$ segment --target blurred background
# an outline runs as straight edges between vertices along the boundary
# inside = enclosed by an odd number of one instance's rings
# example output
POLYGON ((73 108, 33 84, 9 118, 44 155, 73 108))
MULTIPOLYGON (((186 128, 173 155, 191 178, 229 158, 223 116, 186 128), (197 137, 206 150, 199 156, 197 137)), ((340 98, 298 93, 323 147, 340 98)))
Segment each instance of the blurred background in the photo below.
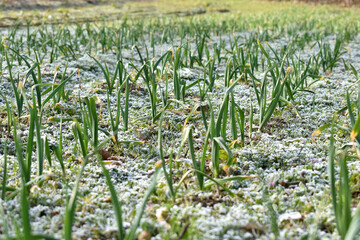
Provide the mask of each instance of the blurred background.
MULTIPOLYGON (((3 8, 18 8, 37 7, 41 8, 62 7, 76 7, 90 5, 101 5, 105 4, 120 5, 126 2, 160 2, 156 0, 0 0, 3 8)), ((315 4, 337 4, 345 6, 349 6, 360 5, 360 0, 273 0, 276 1, 281 1, 297 3, 299 2, 303 2, 315 4)), ((203 1, 194 1, 197 2, 205 2, 203 3, 210 2, 205 0, 203 1)), ((178 1, 186 3, 188 1, 182 1, 178 1)), ((247 1, 253 1, 249 0, 247 1)))
POLYGON ((102 21, 113 21, 122 19, 128 17, 134 18, 152 16, 158 17, 165 16, 196 16, 194 15, 225 13, 235 16, 238 14, 262 14, 270 11, 283 10, 291 8, 295 11, 300 7, 312 8, 316 4, 328 4, 335 12, 338 8, 353 7, 360 7, 360 0, 254 0, 224 0, 220 1, 216 0, 0 0, 0 27, 7 27, 16 24, 25 25, 31 22, 32 25, 39 25, 45 23, 55 24, 64 23, 76 23, 102 21))
POLYGON ((0 0, 2 4, 2 7, 9 9, 24 8, 33 7, 46 8, 57 7, 61 7, 82 6, 96 4, 94 5, 102 4, 106 4, 110 2, 113 3, 117 2, 121 2, 123 1, 103 0, 0 0))

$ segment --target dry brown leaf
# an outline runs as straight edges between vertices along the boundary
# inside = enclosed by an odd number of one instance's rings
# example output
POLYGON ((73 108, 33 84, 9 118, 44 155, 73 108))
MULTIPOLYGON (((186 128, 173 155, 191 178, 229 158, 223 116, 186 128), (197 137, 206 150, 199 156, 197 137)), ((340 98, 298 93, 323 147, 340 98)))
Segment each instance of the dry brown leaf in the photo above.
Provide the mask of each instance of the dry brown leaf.
POLYGON ((262 228, 257 224, 253 222, 249 222, 248 224, 243 227, 242 226, 243 230, 250 232, 256 231, 261 233, 265 233, 264 232, 263 228, 262 228))
POLYGON ((111 156, 110 152, 104 149, 100 149, 99 152, 102 157, 103 160, 108 160, 111 156))

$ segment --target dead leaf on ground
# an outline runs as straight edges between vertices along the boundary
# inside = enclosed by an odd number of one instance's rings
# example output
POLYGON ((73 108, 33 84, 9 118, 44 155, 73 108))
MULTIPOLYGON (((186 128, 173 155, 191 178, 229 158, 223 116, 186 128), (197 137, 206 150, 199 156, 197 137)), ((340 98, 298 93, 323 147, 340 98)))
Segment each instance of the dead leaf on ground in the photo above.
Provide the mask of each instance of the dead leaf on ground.
POLYGON ((264 231, 262 227, 257 224, 253 222, 249 222, 248 224, 241 228, 244 228, 242 229, 248 232, 252 232, 254 231, 262 233, 264 233, 264 231))
POLYGON ((102 157, 103 160, 107 160, 112 156, 110 152, 107 150, 103 149, 99 149, 99 152, 102 157))
POLYGON ((138 236, 138 240, 150 240, 152 236, 151 232, 148 230, 143 230, 138 236))

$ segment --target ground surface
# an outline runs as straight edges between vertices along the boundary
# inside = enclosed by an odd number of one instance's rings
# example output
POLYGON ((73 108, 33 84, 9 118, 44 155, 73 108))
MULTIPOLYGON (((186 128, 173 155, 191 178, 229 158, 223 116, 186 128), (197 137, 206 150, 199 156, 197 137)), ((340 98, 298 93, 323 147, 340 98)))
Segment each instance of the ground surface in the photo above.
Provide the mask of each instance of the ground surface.
MULTIPOLYGON (((224 74, 227 62, 240 57, 233 43, 249 52, 248 44, 259 50, 258 67, 254 72, 255 77, 261 79, 270 67, 256 40, 262 43, 274 63, 276 58, 269 46, 279 55, 292 44, 292 55, 303 61, 304 67, 310 58, 319 56, 319 42, 326 42, 333 50, 338 36, 350 36, 340 45, 343 53, 332 70, 322 68, 307 78, 308 86, 295 94, 291 104, 279 105, 265 127, 260 132, 260 111, 255 96, 253 83, 249 75, 238 82, 233 91, 235 101, 245 113, 245 140, 242 146, 236 143, 231 149, 236 161, 228 171, 229 176, 246 176, 251 178, 243 181, 236 180, 224 183, 237 197, 232 196, 207 180, 203 192, 199 189, 193 172, 180 184, 181 177, 193 167, 188 145, 179 153, 184 123, 192 125, 196 154, 200 158, 205 142, 206 132, 198 105, 200 98, 197 84, 186 90, 185 102, 171 104, 165 113, 161 133, 167 170, 171 154, 181 156, 173 161, 173 184, 179 188, 175 199, 171 198, 165 176, 161 174, 156 189, 147 202, 145 212, 136 234, 141 239, 275 239, 277 234, 272 227, 272 208, 275 213, 280 239, 338 239, 331 203, 327 165, 327 156, 330 134, 328 129, 312 138, 313 131, 332 121, 334 113, 346 106, 346 94, 349 89, 352 100, 357 97, 356 78, 350 68, 350 62, 355 69, 360 69, 360 40, 357 11, 331 7, 307 8, 298 12, 294 6, 287 3, 277 3, 240 1, 244 6, 237 6, 236 0, 222 3, 193 1, 189 6, 172 0, 168 5, 161 2, 126 3, 121 7, 89 8, 89 14, 93 20, 107 12, 111 16, 126 12, 129 19, 87 25, 35 26, 28 28, 2 28, 0 35, 6 47, 17 48, 35 62, 35 55, 19 42, 25 41, 28 31, 34 34, 32 38, 40 43, 38 50, 43 58, 40 67, 43 83, 59 82, 66 66, 66 76, 79 69, 66 85, 69 95, 67 101, 61 100, 56 106, 50 102, 43 107, 41 133, 54 145, 59 143, 60 123, 51 119, 60 118, 71 119, 62 125, 65 176, 52 151, 52 166, 45 160, 44 173, 53 175, 40 184, 31 186, 29 199, 32 231, 49 235, 59 239, 63 238, 63 226, 66 201, 75 185, 75 177, 79 172, 83 158, 72 128, 72 117, 80 117, 80 99, 94 96, 98 97, 97 111, 102 113, 98 125, 111 132, 110 112, 115 113, 118 95, 114 93, 107 97, 107 85, 100 68, 87 53, 109 66, 109 70, 113 74, 119 54, 132 77, 129 100, 129 130, 124 130, 122 122, 118 136, 119 146, 109 142, 103 149, 102 155, 122 206, 124 227, 128 231, 143 197, 151 182, 156 163, 160 158, 158 139, 159 121, 151 121, 151 106, 147 88, 141 76, 137 80, 135 67, 140 68, 142 64, 134 45, 138 46, 143 57, 148 47, 149 59, 158 59, 171 48, 173 53, 185 41, 193 56, 197 55, 198 41, 196 37, 205 35, 209 53, 203 53, 203 59, 190 66, 186 56, 178 74, 188 85, 203 78, 210 58, 215 59, 214 48, 221 45, 220 62, 216 62, 214 90, 207 94, 217 116, 227 88, 224 84, 224 74), (55 60, 50 63, 51 51, 49 36, 60 32, 64 31, 63 46, 72 46, 74 51, 59 49, 55 60), (120 54, 112 40, 102 45, 101 36, 111 40, 123 26, 125 30, 120 54), (251 105, 253 106, 254 131, 250 132, 251 105), (141 18, 158 13, 162 18, 141 18), (77 35, 80 29, 84 34, 77 35), (87 29, 94 31, 92 36, 87 29), (59 72, 54 78, 58 66, 59 72)), ((101 168, 93 155, 81 176, 72 239, 116 239, 117 228, 108 187, 101 168)), ((4 164, 4 147, 7 139, 8 158, 6 186, 18 189, 21 185, 13 132, 8 132, 8 121, 5 101, 3 97, 0 101, 1 119, 0 125, 0 166, 4 164)), ((8 221, 10 235, 16 236, 16 225, 21 226, 20 196, 10 197, 14 190, 9 189, 6 201, 1 200, 5 215, 0 222, 8 221)), ((168 89, 167 99, 174 99, 173 67, 169 62, 156 77, 159 112, 162 108, 163 94, 168 89)), ((25 63, 19 64, 16 55, 4 47, 1 52, 11 55, 12 75, 25 85, 25 96, 30 102, 32 81, 25 63)), ((0 89, 16 113, 16 102, 4 53, 1 57, 0 89)), ((37 25, 49 19, 55 22, 79 21, 78 11, 84 13, 87 8, 66 9, 67 18, 63 20, 59 8, 50 15, 47 10, 32 19, 37 25)), ((360 163, 356 159, 348 162, 354 209, 357 204, 360 163)), ((17 119, 20 136, 25 146, 29 130, 29 109, 25 106, 23 116, 17 119)), ((336 132, 337 148, 351 146, 348 130, 340 129, 336 132)), ((350 125, 347 114, 342 111, 337 119, 338 126, 350 125)), ((206 152, 206 173, 214 177, 211 166, 211 151, 206 152)), ((2 14, 3 19, 9 18, 8 26, 19 13, 10 11, 2 14)), ((37 175, 36 154, 34 150, 33 160, 32 179, 37 175)), ((229 147, 232 141, 230 123, 228 123, 226 138, 229 147)), ((229 156, 221 150, 220 165, 224 166, 229 156)), ((124 91, 120 91, 120 104, 124 106, 124 91)), ((0 235, 5 236, 4 224, 0 224, 0 235)), ((30 16, 31 12, 24 11, 22 21, 30 16)), ((206 115, 209 121, 208 100, 202 103, 207 107, 206 115)), ((219 179, 227 178, 226 171, 221 171, 219 179)), ((294 64, 289 60, 285 65, 294 69, 294 64)), ((106 139, 106 135, 100 131, 99 139, 106 139)), ((269 95, 273 86, 269 78, 269 95)))

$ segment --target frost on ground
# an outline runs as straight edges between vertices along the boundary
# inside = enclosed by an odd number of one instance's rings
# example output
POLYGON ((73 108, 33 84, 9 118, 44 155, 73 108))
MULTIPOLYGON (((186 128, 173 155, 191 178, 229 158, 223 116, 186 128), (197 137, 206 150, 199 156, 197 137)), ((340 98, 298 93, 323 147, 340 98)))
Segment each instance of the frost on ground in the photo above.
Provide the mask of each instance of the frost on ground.
MULTIPOLYGON (((322 239, 340 238, 336 233, 331 204, 327 173, 327 160, 328 132, 315 136, 316 142, 312 141, 312 132, 331 121, 334 113, 345 106, 346 90, 353 86, 357 79, 339 63, 332 72, 320 73, 324 77, 310 86, 311 92, 298 92, 295 96, 295 106, 298 113, 289 105, 277 110, 261 132, 257 131, 259 112, 250 82, 241 82, 234 88, 234 95, 238 104, 245 112, 247 127, 244 147, 236 146, 232 149, 237 163, 231 167, 231 175, 256 176, 249 180, 228 182, 228 187, 241 198, 230 197, 225 191, 221 191, 208 181, 205 191, 199 191, 194 174, 190 174, 179 188, 175 202, 170 198, 166 181, 162 175, 155 192, 147 203, 146 212, 136 233, 143 239, 147 239, 146 231, 150 232, 152 239, 175 239, 185 235, 192 239, 270 239, 274 237, 271 231, 271 215, 266 204, 271 204, 276 212, 281 239, 297 239, 308 236, 317 236, 322 239), (251 101, 254 105, 254 130, 250 137, 248 123, 251 101)), ((125 229, 129 229, 146 190, 150 184, 156 163, 159 159, 157 140, 158 126, 145 117, 150 116, 150 101, 143 81, 138 81, 136 86, 132 86, 130 97, 130 127, 128 131, 121 131, 118 136, 120 141, 134 141, 116 146, 109 143, 104 151, 108 154, 107 165, 121 203, 125 229)), ((81 162, 78 151, 74 150, 75 144, 70 122, 64 122, 62 127, 66 176, 62 177, 60 165, 54 158, 51 166, 45 162, 45 171, 54 175, 45 179, 39 186, 35 185, 30 189, 31 207, 30 212, 33 231, 50 235, 60 239, 63 235, 62 230, 66 199, 71 193, 81 162)), ((79 67, 81 82, 80 86, 77 74, 66 84, 66 89, 73 91, 68 102, 61 101, 57 109, 50 104, 43 106, 43 132, 52 144, 58 143, 60 123, 47 121, 48 117, 66 116, 71 118, 79 115, 79 98, 96 95, 102 103, 101 127, 110 129, 105 80, 99 68, 89 56, 85 55, 68 62, 62 58, 51 64, 45 60, 41 68, 44 82, 52 83, 56 66, 63 72, 66 64, 68 75, 79 67)), ((73 234, 73 239, 115 239, 117 229, 108 188, 100 167, 95 158, 90 159, 80 183, 73 234)), ((186 118, 199 101, 198 89, 196 85, 188 90, 185 103, 169 108, 164 118, 162 135, 166 160, 172 151, 176 156, 182 137, 181 131, 186 118)), ((20 223, 20 199, 18 195, 13 199, 1 202, 7 218, 0 218, 0 232, 4 233, 3 224, 5 219, 13 226, 20 223)), ((20 183, 14 143, 8 143, 8 186, 19 187, 20 183)), ((217 76, 215 92, 208 94, 216 110, 221 103, 225 90, 223 79, 226 61, 223 61, 216 69, 217 76)), ((193 166, 187 149, 173 165, 173 179, 176 187, 182 176, 193 166)), ((346 45, 348 51, 342 56, 345 62, 350 62, 357 70, 360 66, 360 36, 346 45)), ((188 122, 194 126, 195 149, 202 149, 206 132, 198 110, 188 122)), ((184 68, 180 70, 180 77, 190 83, 203 77, 202 68, 184 68)), ((6 70, 1 74, 0 91, 14 104, 14 96, 9 80, 9 75, 6 70)), ((130 69, 130 59, 140 65, 135 49, 124 49, 122 53, 125 65, 130 69)), ((11 138, 11 134, 6 131, 7 117, 1 117, 0 150, 3 154, 5 139, 11 138)), ((99 61, 108 63, 111 72, 116 62, 116 56, 110 52, 95 56, 99 61)), ((296 53, 305 60, 319 50, 310 44, 296 53)), ((225 40, 226 49, 230 49, 230 38, 226 36, 212 36, 209 40, 210 50, 215 42, 220 43, 220 39, 225 40)), ((14 63, 13 74, 23 79, 29 70, 25 65, 19 66, 14 63)), ((175 41, 172 45, 156 46, 155 60, 170 48, 175 48, 180 43, 175 41)), ((285 37, 268 42, 276 51, 291 41, 285 37)), ((18 131, 24 142, 28 132, 25 113, 18 131)), ((344 133, 337 133, 338 144, 346 146, 350 140, 344 133)), ((350 173, 357 172, 360 166, 356 161, 349 166, 350 173)), ((166 86, 162 78, 159 82, 158 96, 166 86)), ((31 82, 25 82, 26 94, 30 98, 31 82)), ((6 112, 5 100, 0 99, 1 114, 6 112)), ((249 33, 235 33, 238 37, 246 39, 249 33)), ((112 95, 109 100, 112 105, 116 105, 116 96, 112 95)), ((258 78, 263 78, 264 72, 261 67, 257 73, 258 78)), ((333 45, 335 40, 329 36, 328 41, 333 45)), ((174 88, 169 78, 169 90, 174 88)), ((9 232, 14 233, 16 227, 11 227, 9 232)), ((226 57, 228 53, 222 51, 222 56, 226 57)), ((31 175, 36 176, 35 167, 31 175)), ((3 58, 2 66, 7 65, 3 58)), ((167 66, 169 74, 172 68, 167 66)), ((344 115, 344 124, 348 122, 344 115)), ((1 166, 5 160, 1 157, 1 166)), ((145 48, 140 49, 145 55, 145 48)))

